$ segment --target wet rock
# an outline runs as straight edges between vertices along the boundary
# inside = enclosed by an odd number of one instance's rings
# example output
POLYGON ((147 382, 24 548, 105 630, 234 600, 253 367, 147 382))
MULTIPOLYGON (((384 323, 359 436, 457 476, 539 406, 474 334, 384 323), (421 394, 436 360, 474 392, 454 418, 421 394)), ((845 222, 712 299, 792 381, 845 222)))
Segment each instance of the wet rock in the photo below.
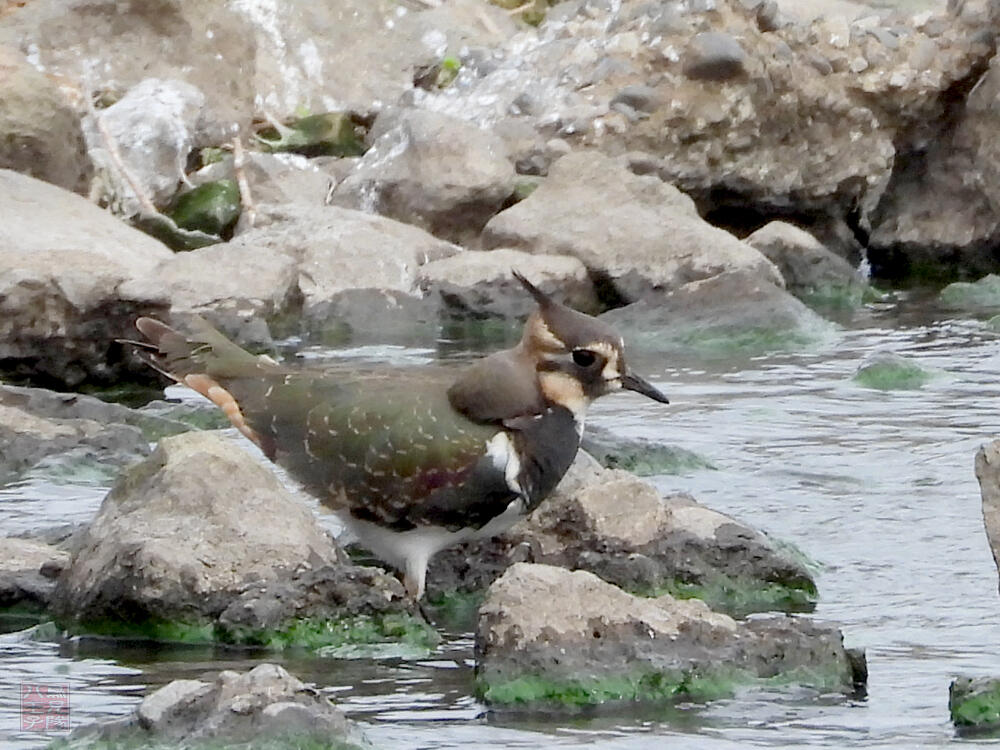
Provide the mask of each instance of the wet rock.
POLYGON ((87 419, 53 419, 42 417, 16 407, 6 406, 0 400, 0 481, 9 481, 29 470, 46 475, 51 482, 62 476, 72 476, 84 467, 97 468, 106 473, 139 460, 149 453, 148 443, 139 428, 118 424, 107 424, 87 419))
POLYGON ((959 677, 951 683, 949 694, 949 708, 952 721, 960 734, 980 736, 984 734, 1000 733, 1000 679, 959 677))
POLYGON ((150 743, 183 742, 186 746, 199 747, 206 741, 217 747, 260 742, 280 743, 284 746, 320 745, 338 750, 349 750, 365 744, 360 732, 330 700, 277 665, 263 662, 247 672, 222 671, 211 681, 186 679, 173 681, 146 696, 130 717, 119 721, 83 727, 74 731, 70 741, 83 743, 97 741, 143 745, 150 743))
POLYGON ((0 368, 25 378, 72 388, 86 381, 115 384, 124 372, 132 371, 149 378, 113 340, 130 336, 135 315, 163 311, 159 295, 122 301, 117 289, 123 282, 150 272, 157 263, 173 256, 166 247, 146 235, 127 226, 85 199, 46 183, 15 172, 0 169, 0 205, 17 206, 17 211, 8 211, 0 231, 0 368))
POLYGON ((669 594, 703 599, 715 608, 737 615, 770 610, 797 611, 812 609, 816 594, 815 583, 800 556, 781 548, 764 535, 723 514, 705 508, 684 494, 661 498, 654 487, 623 471, 602 469, 583 452, 556 491, 532 515, 495 540, 470 544, 438 554, 429 570, 428 602, 441 602, 458 592, 480 592, 515 562, 530 562, 589 571, 606 581, 641 595, 669 594))
POLYGON ((1000 573, 1000 442, 996 440, 982 446, 976 455, 975 464, 976 475, 980 485, 982 500, 982 509, 987 537, 996 563, 1000 573))
POLYGON ((514 169, 502 140, 488 131, 444 114, 414 110, 405 112, 393 119, 393 126, 377 139, 353 172, 336 189, 333 199, 336 204, 377 213, 419 226, 438 236, 455 241, 467 240, 475 235, 513 193, 514 169))
POLYGON ((935 373, 927 369, 910 359, 891 351, 876 351, 865 357, 854 376, 854 381, 865 387, 883 391, 918 389, 935 378, 935 373))
POLYGON ((69 569, 60 579, 53 597, 54 610, 69 631, 197 642, 219 639, 270 645, 317 645, 327 633, 329 642, 342 643, 351 631, 342 624, 359 618, 389 639, 398 620, 420 628, 398 580, 380 571, 352 566, 302 503, 286 491, 272 473, 239 447, 209 431, 162 439, 153 455, 121 476, 88 529, 75 537, 69 569), (282 619, 261 617, 242 620, 239 632, 231 628, 238 614, 254 611, 251 602, 280 600, 282 619), (321 586, 322 596, 308 593, 321 586), (309 601, 293 599, 292 591, 309 601))
POLYGON ((605 313, 601 317, 621 330, 632 346, 653 351, 687 352, 703 357, 746 355, 800 348, 828 339, 836 328, 786 291, 755 275, 740 271, 721 273, 705 280, 688 283, 672 291, 648 297, 636 303, 605 313))
POLYGON ((56 578, 66 567, 69 557, 65 551, 39 541, 18 538, 0 537, 0 613, 7 614, 12 610, 25 612, 44 611, 49 605, 56 578))
POLYGON ((710 277, 727 270, 743 269, 779 285, 784 284, 776 268, 756 250, 700 219, 690 198, 655 177, 634 175, 618 163, 597 153, 570 153, 554 164, 547 179, 526 199, 497 215, 486 226, 481 239, 485 248, 508 247, 531 253, 568 255, 578 258, 594 274, 611 282, 619 295, 630 303, 656 290, 672 289, 692 280, 710 277))
POLYGON ((714 465, 704 457, 681 447, 641 438, 624 438, 605 429, 588 425, 581 442, 581 448, 598 461, 604 468, 620 469, 639 476, 649 476, 665 474, 681 474, 700 469, 715 469, 714 465))
POLYGON ((593 704, 701 700, 731 695, 737 685, 768 680, 799 682, 823 692, 851 693, 856 687, 857 673, 838 629, 801 619, 778 617, 739 622, 709 609, 703 602, 679 600, 667 595, 652 599, 635 597, 587 572, 523 563, 514 565, 492 585, 480 612, 476 635, 476 689, 481 698, 496 708, 527 709, 552 708, 570 710, 593 704))
POLYGON ((0 46, 0 100, 4 103, 0 115, 0 133, 4 134, 0 148, 0 167, 23 173, 75 192, 84 193, 88 190, 93 169, 87 153, 79 118, 51 80, 32 66, 16 49, 0 46))
POLYGON ((945 287, 939 295, 939 303, 947 309, 970 311, 970 312, 992 310, 1000 307, 1000 276, 989 274, 972 283, 966 282, 955 282, 945 287))
POLYGON ((150 78, 142 81, 127 91, 123 97, 106 109, 95 113, 87 119, 87 139, 91 156, 100 169, 103 198, 123 216, 133 216, 141 213, 142 207, 131 184, 133 180, 145 197, 158 206, 165 206, 175 194, 184 177, 188 156, 195 144, 196 130, 205 102, 205 96, 195 87, 183 81, 150 78), (124 175, 109 152, 115 148, 131 180, 124 175))
POLYGON ((523 274, 545 292, 575 309, 593 313, 600 308, 593 285, 583 264, 577 259, 564 256, 537 256, 514 250, 499 249, 491 251, 468 251, 426 264, 420 268, 418 284, 423 292, 440 295, 447 311, 457 314, 477 317, 524 318, 536 307, 530 297, 518 292, 522 288, 511 273, 515 270, 523 274))
POLYGON ((694 36, 685 52, 683 60, 684 72, 687 77, 695 80, 724 81, 742 74, 747 56, 745 51, 734 37, 722 32, 710 32, 702 32, 694 36))
POLYGON ((805 301, 817 304, 856 307, 861 304, 865 286, 857 272, 847 261, 830 251, 811 234, 793 225, 775 220, 750 235, 744 241, 758 250, 774 263, 782 273, 788 291, 805 301))

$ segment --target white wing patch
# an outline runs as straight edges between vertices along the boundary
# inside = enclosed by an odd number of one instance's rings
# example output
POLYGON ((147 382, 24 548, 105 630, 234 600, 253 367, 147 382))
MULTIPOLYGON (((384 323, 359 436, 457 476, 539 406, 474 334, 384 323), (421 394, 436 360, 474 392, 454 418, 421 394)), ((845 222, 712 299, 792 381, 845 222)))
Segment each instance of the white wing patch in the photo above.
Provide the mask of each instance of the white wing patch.
POLYGON ((507 485, 511 491, 523 496, 524 492, 518 479, 521 468, 520 461, 514 445, 507 433, 502 431, 486 442, 486 455, 490 457, 495 468, 503 473, 507 485))

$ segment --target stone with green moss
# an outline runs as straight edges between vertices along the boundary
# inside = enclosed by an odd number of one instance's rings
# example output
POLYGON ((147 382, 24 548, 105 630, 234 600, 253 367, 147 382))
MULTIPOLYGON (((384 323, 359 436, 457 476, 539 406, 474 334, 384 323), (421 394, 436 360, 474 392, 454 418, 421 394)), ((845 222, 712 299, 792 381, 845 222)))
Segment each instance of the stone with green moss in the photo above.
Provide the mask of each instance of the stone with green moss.
POLYGON ((162 214, 144 214, 132 219, 135 227, 154 237, 175 251, 188 251, 216 244, 222 241, 220 236, 204 232, 200 230, 189 230, 178 226, 170 216, 162 214))
POLYGON ((694 583, 674 579, 662 581, 651 589, 640 589, 634 592, 647 596, 657 596, 668 594, 679 599, 700 599, 714 610, 736 617, 744 617, 752 613, 777 611, 792 613, 810 612, 815 609, 818 599, 818 593, 812 581, 799 581, 786 584, 755 579, 742 579, 725 576, 715 576, 694 583))
POLYGON ((184 230, 201 232, 211 235, 222 237, 229 233, 239 217, 242 208, 239 189, 236 182, 230 179, 223 179, 203 184, 177 197, 168 214, 177 226, 184 230))
POLYGON ((990 733, 1000 736, 1000 678, 976 678, 960 677, 953 681, 950 687, 949 708, 952 721, 959 731, 973 733, 990 733))
POLYGON ((939 302, 942 306, 952 309, 974 311, 995 309, 1000 308, 1000 276, 990 274, 973 283, 965 282, 957 282, 949 284, 940 292, 939 302))
POLYGON ((325 156, 350 157, 362 155, 366 151, 363 139, 364 129, 357 120, 348 113, 338 112, 328 112, 299 118, 290 124, 267 128, 258 133, 258 141, 264 148, 273 152, 291 152, 310 157, 325 156))
POLYGON ((648 476, 668 474, 672 475, 681 474, 704 469, 712 470, 716 468, 709 460, 689 450, 676 446, 639 438, 623 438, 601 428, 588 427, 580 446, 606 468, 621 469, 640 476, 648 476))
POLYGON ((858 369, 853 378, 855 382, 867 388, 886 391, 891 390, 912 390, 921 388, 936 377, 936 373, 907 358, 892 352, 876 352, 865 359, 858 369))

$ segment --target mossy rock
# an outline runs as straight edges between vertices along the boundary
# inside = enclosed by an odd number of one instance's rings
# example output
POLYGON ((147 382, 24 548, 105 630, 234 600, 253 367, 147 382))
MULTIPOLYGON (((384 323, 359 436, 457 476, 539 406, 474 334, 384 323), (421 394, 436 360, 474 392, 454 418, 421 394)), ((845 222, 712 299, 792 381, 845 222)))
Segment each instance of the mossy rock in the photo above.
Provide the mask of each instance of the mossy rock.
POLYGON ((360 123, 348 113, 338 112, 329 112, 302 117, 280 128, 272 127, 264 129, 257 134, 258 142, 267 150, 274 152, 288 152, 297 153, 309 157, 326 156, 349 157, 362 155, 365 151, 364 139, 364 130, 360 123))
POLYGON ((133 220, 134 226, 144 232, 154 237, 175 251, 188 251, 216 244, 223 240, 220 236, 197 230, 188 230, 178 226, 171 217, 161 214, 145 214, 133 220))
POLYGON ((679 599, 699 599, 705 602, 711 609, 738 618, 756 613, 771 612, 801 613, 814 611, 818 600, 818 593, 815 586, 804 582, 795 585, 755 580, 743 580, 727 576, 720 576, 705 581, 693 582, 676 579, 662 581, 652 589, 632 591, 639 595, 656 597, 667 594, 679 599))
POLYGON ((965 733, 986 733, 1000 735, 1000 679, 992 678, 983 678, 973 679, 961 676, 950 685, 949 708, 952 721, 958 730, 965 733))
POLYGON ((713 470, 717 467, 700 455, 686 449, 649 440, 621 438, 608 431, 591 428, 584 435, 581 447, 598 461, 604 468, 626 470, 638 476, 669 475, 676 475, 704 469, 713 470))
POLYGON ((206 183, 178 196, 175 200, 168 214, 177 226, 185 230, 202 232, 222 238, 230 232, 238 219, 242 209, 239 188, 236 182, 229 178, 206 183))
POLYGON ((950 284, 941 291, 938 300, 942 306, 950 309, 974 311, 996 309, 1000 308, 1000 276, 990 274, 973 283, 965 282, 957 282, 950 284))
POLYGON ((880 352, 873 355, 862 364, 853 377, 855 382, 867 388, 884 391, 895 390, 913 390, 921 388, 937 376, 935 372, 922 367, 918 364, 894 353, 880 352))
POLYGON ((454 631, 468 631, 474 628, 479 608, 485 599, 486 589, 475 591, 461 591, 455 590, 441 593, 428 597, 423 604, 436 624, 454 631))

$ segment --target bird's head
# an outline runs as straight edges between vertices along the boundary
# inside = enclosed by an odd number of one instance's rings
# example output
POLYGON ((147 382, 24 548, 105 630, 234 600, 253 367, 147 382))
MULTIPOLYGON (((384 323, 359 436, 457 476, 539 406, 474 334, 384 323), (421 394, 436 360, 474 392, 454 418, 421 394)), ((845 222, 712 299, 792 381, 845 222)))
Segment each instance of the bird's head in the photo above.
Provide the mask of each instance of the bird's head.
POLYGON ((542 392, 549 402, 561 404, 575 413, 581 413, 591 401, 605 394, 624 389, 636 392, 661 403, 668 403, 667 397, 645 379, 630 371, 625 360, 623 339, 615 329, 594 317, 575 311, 554 301, 520 274, 513 272, 516 278, 534 298, 539 306, 526 322, 521 345, 535 363, 542 392))

